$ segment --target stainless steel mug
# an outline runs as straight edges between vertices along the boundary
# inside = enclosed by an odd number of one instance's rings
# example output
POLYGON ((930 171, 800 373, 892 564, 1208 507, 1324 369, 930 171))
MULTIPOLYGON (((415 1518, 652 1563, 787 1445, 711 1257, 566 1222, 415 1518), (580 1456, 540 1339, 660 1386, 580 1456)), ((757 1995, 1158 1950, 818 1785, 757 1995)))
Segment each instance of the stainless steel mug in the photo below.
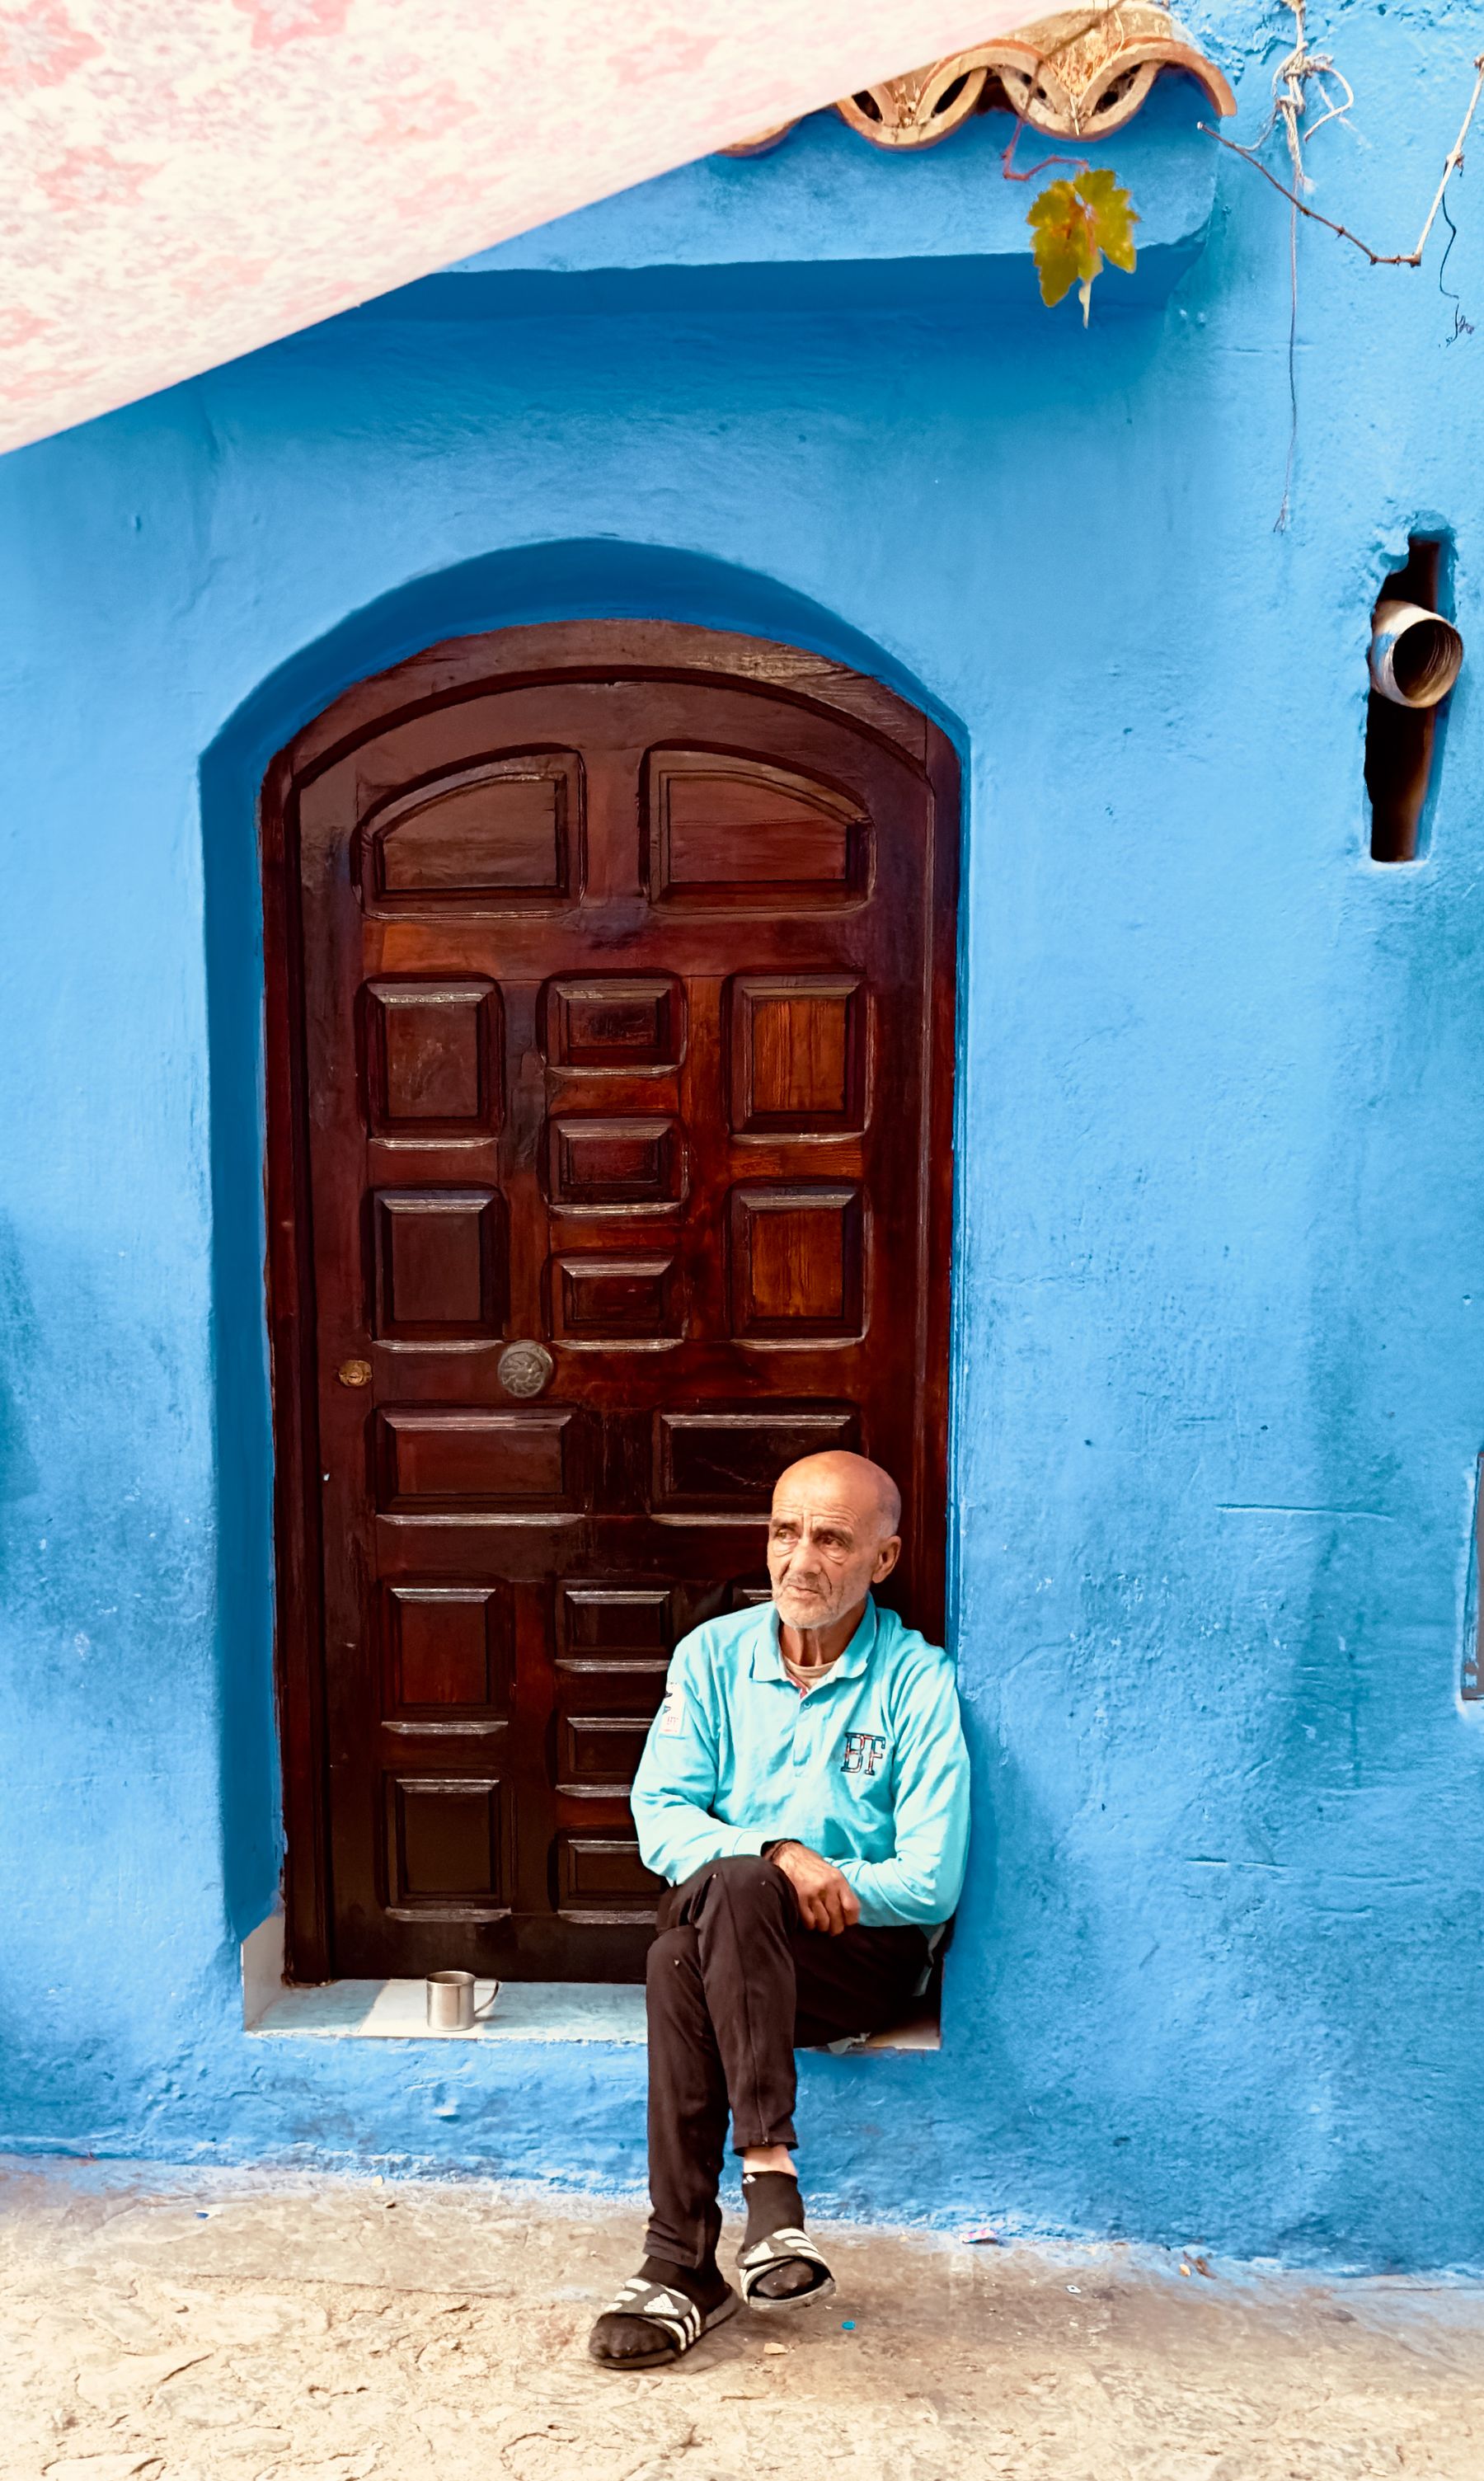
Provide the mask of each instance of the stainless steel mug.
POLYGON ((495 1980, 488 1999, 478 2007, 475 2002, 476 1975, 466 1971, 445 1971, 427 1975, 427 2021, 430 2029, 441 2031, 469 2030, 492 2009, 501 1984, 495 1980))

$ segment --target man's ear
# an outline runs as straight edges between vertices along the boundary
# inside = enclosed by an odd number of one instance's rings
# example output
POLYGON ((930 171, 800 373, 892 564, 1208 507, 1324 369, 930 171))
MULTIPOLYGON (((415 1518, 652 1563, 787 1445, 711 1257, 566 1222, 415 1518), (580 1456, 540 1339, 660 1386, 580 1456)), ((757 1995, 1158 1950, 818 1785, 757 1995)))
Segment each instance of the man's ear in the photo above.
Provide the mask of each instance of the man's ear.
POLYGON ((899 1535, 893 1535, 879 1545, 872 1580, 872 1583, 883 1580, 895 1568, 898 1561, 901 1546, 899 1535))

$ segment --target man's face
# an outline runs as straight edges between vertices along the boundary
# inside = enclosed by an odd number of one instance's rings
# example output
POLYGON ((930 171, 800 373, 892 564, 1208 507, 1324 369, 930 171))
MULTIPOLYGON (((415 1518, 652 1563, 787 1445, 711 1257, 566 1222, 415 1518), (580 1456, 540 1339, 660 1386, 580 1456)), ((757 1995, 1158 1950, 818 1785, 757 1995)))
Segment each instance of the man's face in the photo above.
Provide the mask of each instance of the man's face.
POLYGON ((802 1632, 826 1628, 863 1603, 869 1590, 894 1568, 901 1544, 887 1521, 873 1469, 858 1457, 813 1457, 783 1474, 775 1490, 768 1528, 768 1558, 773 1601, 785 1625, 802 1632))

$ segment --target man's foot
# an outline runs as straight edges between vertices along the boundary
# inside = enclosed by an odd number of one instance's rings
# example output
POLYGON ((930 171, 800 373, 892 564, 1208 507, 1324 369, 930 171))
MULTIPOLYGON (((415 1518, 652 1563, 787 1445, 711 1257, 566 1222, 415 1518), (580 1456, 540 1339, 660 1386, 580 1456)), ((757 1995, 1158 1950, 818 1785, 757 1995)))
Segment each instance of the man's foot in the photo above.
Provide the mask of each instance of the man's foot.
POLYGON ((785 2308, 833 2292, 834 2279, 822 2256, 804 2229, 804 2209, 796 2181, 792 2174, 773 2172, 742 2173, 742 2190, 748 2220, 738 2261, 742 2273, 743 2297, 758 2310, 785 2308))
POLYGON ((703 2268, 684 2268, 646 2255, 638 2274, 631 2278, 595 2323, 588 2339, 588 2355, 603 2365, 622 2370, 645 2369, 678 2360, 707 2333, 729 2318, 742 2304, 713 2260, 703 2268))

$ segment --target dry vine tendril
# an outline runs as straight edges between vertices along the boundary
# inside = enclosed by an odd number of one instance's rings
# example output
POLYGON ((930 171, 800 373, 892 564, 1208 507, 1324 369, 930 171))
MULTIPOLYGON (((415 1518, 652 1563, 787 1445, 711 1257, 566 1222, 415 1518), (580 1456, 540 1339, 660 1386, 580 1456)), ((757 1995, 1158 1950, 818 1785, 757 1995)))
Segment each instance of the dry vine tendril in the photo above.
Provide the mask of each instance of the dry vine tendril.
POLYGON ((1474 57, 1475 81, 1456 140, 1446 160, 1416 247, 1407 252, 1378 253, 1343 224, 1322 215, 1272 174, 1257 153, 1280 118, 1284 121, 1296 185, 1310 186, 1300 152, 1299 123, 1306 114, 1305 84, 1315 80, 1326 94, 1327 108, 1302 135, 1305 144, 1331 119, 1342 118, 1354 101, 1353 91, 1328 57, 1308 51, 1305 25, 1307 0, 1282 0, 1296 19, 1296 48, 1276 73, 1274 110, 1254 146, 1242 146, 1203 121, 1196 125, 1224 148, 1246 161, 1289 201, 1295 212, 1326 227, 1360 249, 1372 266, 1419 266, 1452 174, 1462 167, 1464 146, 1484 89, 1484 52, 1474 57), (1329 101, 1323 80, 1333 78, 1345 91, 1340 102, 1329 101))
MULTIPOLYGON (((1289 343, 1290 395, 1296 348, 1297 219, 1303 215, 1355 246, 1373 266, 1419 266, 1440 212, 1454 233, 1445 196, 1453 174, 1463 169, 1464 147, 1484 92, 1484 51, 1473 58, 1474 86, 1415 247, 1410 251, 1378 253, 1348 227, 1315 209, 1300 194, 1312 185, 1304 169, 1302 149, 1329 121, 1344 118, 1355 101, 1352 88, 1330 55, 1311 50, 1307 37, 1307 0, 1281 0, 1294 20, 1294 46, 1274 76, 1272 108, 1267 123, 1253 145, 1242 145, 1203 121, 1197 126, 1226 150, 1239 156, 1289 201, 1291 211, 1290 260, 1293 298, 1289 343), (1260 151, 1281 121, 1292 169, 1293 187, 1280 180, 1261 159, 1260 151), (1310 120, 1308 89, 1313 86, 1324 108, 1310 120)), ((1076 286, 1087 325, 1092 282, 1106 262, 1130 273, 1136 264, 1132 226, 1139 221, 1130 196, 1108 170, 1094 171, 1085 160, 1052 155, 1023 173, 1011 168, 1024 121, 1019 120, 1001 166, 1003 178, 1028 181, 1054 165, 1066 164, 1071 176, 1047 184, 1027 214, 1044 303, 1054 307, 1076 286)), ((1279 530, 1288 525, 1294 447, 1291 433, 1279 530)), ((1452 340, 1473 330, 1456 306, 1452 340)))
MULTIPOLYGON (((1464 117, 1445 165, 1416 246, 1409 252, 1378 253, 1345 225, 1317 212, 1300 194, 1312 184, 1303 168, 1302 147, 1330 120, 1343 118, 1354 102, 1353 90, 1328 55, 1312 52, 1307 41, 1307 0, 1282 0, 1294 19, 1294 48, 1274 76, 1272 112, 1264 128, 1251 147, 1227 139, 1204 121, 1197 123, 1202 132, 1253 167, 1289 204, 1290 313, 1288 354, 1290 419, 1283 494, 1274 531, 1285 532, 1289 522, 1298 419, 1296 370, 1298 292, 1297 241, 1299 216, 1315 222, 1356 247, 1372 266, 1419 266, 1440 210, 1450 229, 1449 248, 1456 231, 1445 200, 1451 176, 1463 167, 1465 144, 1484 91, 1484 52, 1473 57, 1474 83, 1464 117), (1287 186, 1260 160, 1259 151, 1282 120, 1293 173, 1293 187, 1287 186), (1308 111, 1307 88, 1314 84, 1326 107, 1307 128, 1300 129, 1308 111)), ((1454 327, 1449 342, 1473 331, 1455 297, 1454 327)))

